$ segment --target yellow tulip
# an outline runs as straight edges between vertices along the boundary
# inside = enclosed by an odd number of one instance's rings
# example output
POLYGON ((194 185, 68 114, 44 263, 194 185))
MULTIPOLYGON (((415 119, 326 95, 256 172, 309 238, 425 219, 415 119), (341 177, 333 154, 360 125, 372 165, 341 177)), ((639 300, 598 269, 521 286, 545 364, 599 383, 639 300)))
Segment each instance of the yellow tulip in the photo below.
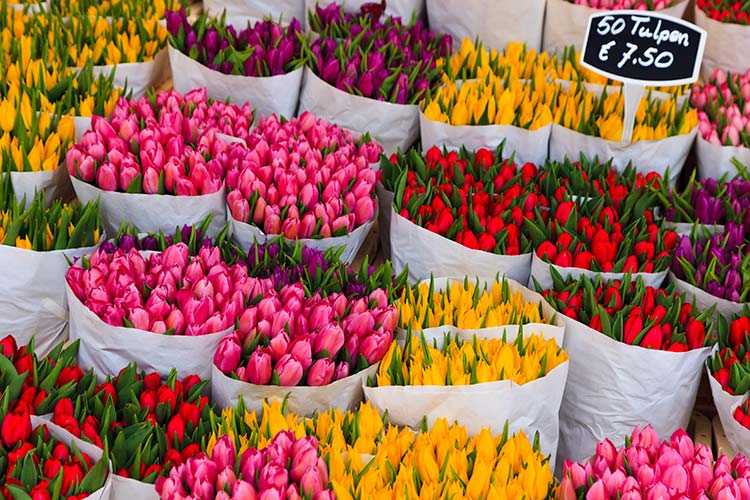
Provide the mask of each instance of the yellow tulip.
POLYGON ((16 108, 9 100, 3 99, 5 100, 0 101, 0 129, 7 133, 13 130, 16 118, 16 108))

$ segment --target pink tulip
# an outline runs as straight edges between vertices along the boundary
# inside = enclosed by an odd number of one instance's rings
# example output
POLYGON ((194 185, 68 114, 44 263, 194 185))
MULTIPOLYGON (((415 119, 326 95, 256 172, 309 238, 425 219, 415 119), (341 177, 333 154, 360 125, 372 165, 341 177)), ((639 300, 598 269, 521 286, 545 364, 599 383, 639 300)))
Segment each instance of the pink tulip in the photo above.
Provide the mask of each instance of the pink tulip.
POLYGON ((282 490, 287 487, 289 479, 287 469, 275 463, 268 463, 261 468, 260 475, 258 483, 260 492, 269 489, 277 489, 282 490))
POLYGON ((275 372, 277 373, 279 380, 279 385, 284 386, 294 386, 298 385, 302 378, 303 374, 303 369, 301 364, 289 354, 283 355, 275 365, 275 372))
POLYGON ((97 182, 100 188, 105 191, 115 191, 118 189, 117 174, 116 168, 112 164, 107 162, 102 164, 97 171, 97 182))
POLYGON ((236 369, 239 365, 242 349, 236 333, 232 333, 221 340, 214 356, 214 365, 221 371, 226 374, 229 374, 236 369))
MULTIPOLYGON (((217 479, 217 489, 222 490, 227 489, 232 491, 237 480, 236 476, 232 468, 226 467, 218 474, 217 479)), ((227 493, 222 491, 225 495, 227 493)))
POLYGON ((270 382, 272 374, 272 369, 271 364, 272 360, 270 354, 260 351, 254 351, 250 356, 246 371, 247 381, 252 384, 259 385, 265 385, 270 382))
POLYGON ((257 500, 257 494, 253 486, 249 483, 243 480, 238 480, 240 481, 235 482, 234 487, 232 491, 232 498, 235 500, 257 500))
POLYGON ((331 358, 336 358, 338 354, 345 342, 345 337, 344 332, 340 326, 333 324, 328 324, 315 334, 313 338, 313 348, 316 355, 320 354, 324 354, 331 358))
POLYGON ((227 468, 233 469, 236 461, 235 449, 231 438, 227 435, 222 435, 218 440, 212 451, 212 459, 216 465, 217 470, 223 470, 227 468))
POLYGON ((294 340, 291 344, 289 352, 302 366, 303 370, 307 370, 312 364, 312 350, 309 337, 301 337, 294 340))
POLYGON ((279 331, 270 341, 268 346, 269 352, 275 362, 278 362, 288 351, 290 340, 288 335, 284 331, 279 331))
POLYGON ((315 361, 312 365, 307 375, 307 386, 322 386, 330 384, 333 379, 336 367, 334 362, 327 358, 322 358, 315 361))

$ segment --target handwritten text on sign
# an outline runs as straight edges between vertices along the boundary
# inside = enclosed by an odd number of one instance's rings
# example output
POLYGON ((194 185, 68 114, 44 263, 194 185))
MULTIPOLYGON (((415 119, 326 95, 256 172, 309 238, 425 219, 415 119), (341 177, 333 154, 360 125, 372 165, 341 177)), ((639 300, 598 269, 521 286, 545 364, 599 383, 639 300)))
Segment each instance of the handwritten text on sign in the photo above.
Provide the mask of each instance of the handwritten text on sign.
POLYGON ((699 28, 681 20, 656 13, 640 11, 623 11, 595 14, 590 20, 588 30, 584 44, 582 58, 583 65, 610 78, 625 82, 637 82, 646 84, 677 85, 693 82, 697 79, 703 50, 705 43, 705 32, 699 28))

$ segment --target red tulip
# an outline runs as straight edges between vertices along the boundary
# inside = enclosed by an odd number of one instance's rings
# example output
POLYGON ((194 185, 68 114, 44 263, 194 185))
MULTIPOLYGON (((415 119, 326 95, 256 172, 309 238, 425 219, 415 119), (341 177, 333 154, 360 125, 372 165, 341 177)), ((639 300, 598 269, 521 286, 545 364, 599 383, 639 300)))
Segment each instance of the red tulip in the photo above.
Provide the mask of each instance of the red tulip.
POLYGON ((656 350, 661 349, 663 342, 663 334, 661 329, 657 324, 648 331, 641 341, 640 346, 645 348, 656 349, 656 350))
POLYGON ((13 448, 16 444, 27 440, 31 434, 32 429, 29 412, 23 411, 16 413, 12 412, 7 414, 0 427, 0 435, 7 448, 13 448))
POLYGON ((185 422, 182 416, 178 413, 171 418, 167 425, 165 434, 168 442, 171 445, 174 441, 176 435, 178 442, 182 442, 184 438, 185 430, 185 422))

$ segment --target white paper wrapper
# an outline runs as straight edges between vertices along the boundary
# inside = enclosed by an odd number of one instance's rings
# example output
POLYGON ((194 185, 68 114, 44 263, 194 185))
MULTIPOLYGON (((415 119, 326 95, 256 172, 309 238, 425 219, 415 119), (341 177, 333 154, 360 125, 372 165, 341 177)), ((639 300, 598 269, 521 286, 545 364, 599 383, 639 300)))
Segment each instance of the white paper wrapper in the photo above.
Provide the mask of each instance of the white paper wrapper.
POLYGON ((80 140, 86 131, 90 130, 92 126, 92 117, 77 116, 73 116, 74 123, 75 129, 75 137, 76 141, 80 140))
POLYGON ((704 139, 702 135, 698 134, 696 141, 696 151, 698 175, 701 180, 709 178, 719 179, 726 174, 729 180, 738 174, 738 169, 733 165, 731 159, 736 158, 743 166, 750 167, 750 149, 743 147, 723 146, 712 144, 704 139))
POLYGON ((391 258, 390 228, 393 198, 395 193, 387 190, 379 181, 376 185, 376 191, 379 207, 378 217, 380 246, 383 256, 386 260, 391 258))
MULTIPOLYGON (((301 239, 297 240, 303 245, 323 251, 333 248, 340 247, 346 247, 341 256, 341 260, 347 263, 352 263, 371 230, 375 222, 376 218, 357 228, 353 231, 345 236, 317 239, 301 239)), ((269 238, 259 227, 234 219, 230 213, 229 220, 231 233, 237 243, 244 252, 247 252, 254 243, 264 244, 269 238)), ((271 239, 278 237, 275 234, 271 239)))
POLYGON ((104 191, 92 185, 75 178, 71 178, 78 199, 83 203, 101 198, 100 209, 105 229, 108 234, 116 234, 122 219, 138 228, 142 232, 159 232, 172 233, 179 225, 199 225, 209 213, 214 214, 207 231, 207 236, 212 237, 220 233, 226 222, 225 187, 215 193, 198 196, 188 196, 137 194, 104 191))
POLYGON ((304 69, 300 68, 288 74, 268 77, 251 77, 235 75, 227 75, 209 68, 192 59, 170 45, 168 48, 170 65, 172 69, 174 89, 183 94, 197 88, 206 88, 209 97, 222 101, 229 100, 240 105, 248 101, 255 112, 255 118, 275 114, 289 118, 294 116, 297 106, 304 69))
MULTIPOLYGON (((423 17, 425 6, 425 0, 388 0, 386 6, 385 15, 401 17, 404 22, 408 23, 412 16, 416 13, 417 20, 423 17)), ((317 5, 324 7, 332 3, 343 4, 344 8, 347 12, 354 12, 359 10, 361 6, 367 3, 370 3, 374 0, 305 0, 305 5, 307 10, 312 9, 317 5)))
POLYGON ((33 336, 35 340, 35 352, 39 355, 45 355, 57 344, 67 339, 68 309, 65 287, 65 277, 68 267, 66 256, 72 261, 76 257, 92 254, 96 247, 91 247, 59 251, 41 252, 0 245, 0 273, 3 277, 3 292, 0 296, 0 333, 13 335, 19 345, 28 343, 33 336))
MULTIPOLYGON (((733 451, 738 454, 742 454, 746 456, 750 455, 750 430, 741 425, 733 416, 734 410, 745 402, 748 396, 747 394, 737 395, 733 395, 724 391, 720 384, 712 375, 707 366, 706 368, 713 401, 720 419, 725 434, 733 451)), ((715 347, 712 355, 719 350, 715 347)))
POLYGON ((58 199, 69 201, 74 198, 74 193, 67 170, 65 165, 61 165, 53 170, 48 171, 28 172, 10 172, 14 195, 19 202, 26 196, 26 206, 28 207, 35 195, 35 192, 45 190, 46 196, 47 206, 51 206, 54 201, 58 199))
MULTIPOLYGON (((476 435, 484 428, 490 428, 494 434, 502 433, 507 419, 510 433, 515 433, 522 429, 530 436, 539 431, 542 453, 551 455, 551 463, 554 468, 559 433, 558 414, 563 395, 570 362, 565 362, 550 371, 545 377, 521 385, 507 380, 463 386, 404 386, 364 387, 365 397, 382 413, 387 412, 389 421, 394 424, 408 426, 415 429, 421 425, 423 417, 427 417, 427 422, 430 427, 440 418, 446 418, 450 424, 455 421, 464 426, 470 435, 476 435)), ((536 333, 557 335, 562 328, 545 325, 547 329, 533 328, 527 324, 523 330, 525 336, 536 333)), ((425 331, 426 335, 437 341, 438 348, 442 347, 443 332, 457 329, 434 328, 425 331)), ((476 331, 486 338, 502 338, 504 327, 476 331)), ((470 341, 472 337, 468 331, 463 331, 460 336, 470 341)), ((508 340, 516 338, 508 332, 508 340)))
POLYGON ((430 30, 451 35, 453 39, 453 46, 457 51, 461 44, 462 39, 467 37, 473 40, 478 37, 487 47, 502 50, 512 41, 525 43, 529 49, 537 50, 541 48, 546 0, 528 0, 521 2, 514 0, 497 0, 490 2, 482 0, 466 0, 459 2, 455 0, 426 0, 430 30))
POLYGON ((747 49, 750 44, 750 26, 720 22, 710 18, 696 5, 695 10, 695 23, 700 27, 706 30, 708 34, 702 62, 702 77, 707 80, 716 67, 729 72, 743 72, 750 68, 750 60, 747 55, 747 49))
POLYGON ((396 213, 392 207, 391 218, 391 249, 394 271, 399 274, 408 266, 409 281, 415 282, 427 279, 432 275, 453 277, 468 276, 492 276, 500 274, 521 283, 528 283, 531 267, 531 254, 524 254, 517 256, 498 255, 469 248, 423 228, 396 213))
POLYGON ((472 151, 482 148, 494 150, 505 140, 504 155, 508 156, 515 151, 515 162, 522 165, 529 162, 539 165, 543 165, 548 155, 548 146, 552 128, 551 124, 534 131, 508 125, 456 126, 430 120, 420 111, 420 125, 422 149, 426 151, 433 146, 454 150, 458 150, 463 146, 472 151))
POLYGON ((159 498, 154 484, 149 484, 129 478, 127 478, 112 474, 111 479, 112 486, 111 491, 110 500, 158 500, 159 498))
POLYGON ((156 371, 163 377, 167 377, 173 367, 177 368, 178 377, 183 378, 191 374, 196 374, 204 380, 210 380, 213 357, 220 340, 233 329, 201 336, 163 335, 127 327, 116 327, 106 324, 80 301, 66 283, 66 288, 70 310, 70 340, 81 339, 78 355, 79 363, 85 371, 92 368, 99 377, 118 372, 132 362, 136 362, 140 370, 156 371))
MULTIPOLYGON (((597 272, 575 267, 563 267, 545 262, 534 253, 532 257, 531 272, 531 276, 529 280, 529 288, 535 289, 535 279, 539 284, 543 290, 552 289, 554 285, 550 268, 551 265, 564 279, 571 277, 577 280, 582 274, 594 280, 599 276, 606 282, 623 279, 626 273, 613 273, 597 272)), ((646 286, 651 286, 655 288, 659 288, 667 276, 668 270, 656 273, 649 273, 641 272, 631 274, 633 280, 640 276, 646 286)))
POLYGON ((415 105, 403 105, 380 101, 350 94, 340 90, 318 77, 310 68, 306 68, 300 100, 299 113, 309 111, 321 118, 358 133, 367 133, 384 148, 386 156, 400 149, 405 150, 419 138, 419 107, 415 105))
POLYGON ((326 386, 316 387, 303 386, 295 387, 285 387, 268 385, 264 386, 256 385, 232 379, 213 366, 212 371, 211 383, 212 399, 219 408, 236 406, 241 395, 248 411, 262 412, 262 404, 265 399, 283 401, 287 396, 286 407, 288 411, 301 416, 311 416, 316 411, 324 411, 331 408, 346 410, 355 409, 363 399, 362 387, 366 380, 377 373, 378 365, 376 364, 360 372, 332 383, 326 386))
POLYGON ((23 11, 26 8, 28 8, 28 12, 31 13, 47 12, 50 8, 49 1, 42 1, 44 2, 32 3, 9 3, 7 6, 15 10, 23 11))
POLYGON ((567 385, 560 412, 560 445, 558 449, 558 465, 565 459, 579 462, 594 454, 596 443, 607 438, 616 443, 622 443, 636 425, 651 424, 660 436, 669 436, 678 428, 687 426, 695 401, 703 366, 710 351, 708 347, 683 353, 653 350, 621 343, 577 321, 565 317, 565 345, 570 361, 567 385))
POLYGON ((642 141, 626 144, 586 135, 566 128, 558 124, 553 124, 551 134, 549 155, 551 160, 560 161, 566 158, 579 159, 581 152, 589 157, 597 156, 604 161, 613 158, 613 167, 623 171, 630 161, 640 173, 657 172, 664 178, 668 167, 670 171, 670 185, 674 184, 679 176, 685 163, 697 131, 697 126, 689 133, 659 140, 647 141, 642 141))
POLYGON ((714 296, 697 287, 690 284, 678 278, 670 271, 669 276, 670 281, 675 282, 675 292, 685 296, 687 300, 691 302, 695 299, 695 307, 700 311, 704 311, 715 305, 715 314, 720 314, 726 317, 731 317, 736 314, 741 314, 745 304, 734 302, 714 296))
POLYGON ((115 72, 113 83, 117 87, 124 88, 132 92, 132 98, 138 98, 144 95, 148 89, 154 87, 169 78, 169 64, 167 51, 163 48, 151 61, 134 63, 124 63, 116 65, 98 66, 94 66, 93 71, 95 79, 100 75, 109 76, 114 68, 115 72))
MULTIPOLYGON (((601 10, 571 3, 565 0, 547 0, 547 9, 545 18, 543 50, 550 52, 561 51, 567 46, 574 45, 580 51, 585 37, 589 17, 593 14, 603 12, 601 10)), ((684 0, 675 5, 657 12, 679 18, 683 16, 689 2, 684 0)))
MULTIPOLYGON (((46 425, 49 433, 70 447, 73 442, 81 452, 88 455, 95 463, 102 459, 103 450, 90 443, 77 438, 61 427, 51 422, 51 419, 31 415, 31 419, 32 429, 42 425, 46 425)), ((83 499, 85 500, 109 500, 111 497, 113 475, 111 469, 111 464, 108 464, 109 474, 102 487, 83 499)))
POLYGON ((284 25, 288 24, 292 18, 297 18, 304 27, 306 17, 305 0, 203 0, 203 9, 211 15, 220 16, 224 10, 227 16, 227 23, 236 27, 245 28, 248 22, 254 23, 270 17, 275 20, 281 20, 284 25))

